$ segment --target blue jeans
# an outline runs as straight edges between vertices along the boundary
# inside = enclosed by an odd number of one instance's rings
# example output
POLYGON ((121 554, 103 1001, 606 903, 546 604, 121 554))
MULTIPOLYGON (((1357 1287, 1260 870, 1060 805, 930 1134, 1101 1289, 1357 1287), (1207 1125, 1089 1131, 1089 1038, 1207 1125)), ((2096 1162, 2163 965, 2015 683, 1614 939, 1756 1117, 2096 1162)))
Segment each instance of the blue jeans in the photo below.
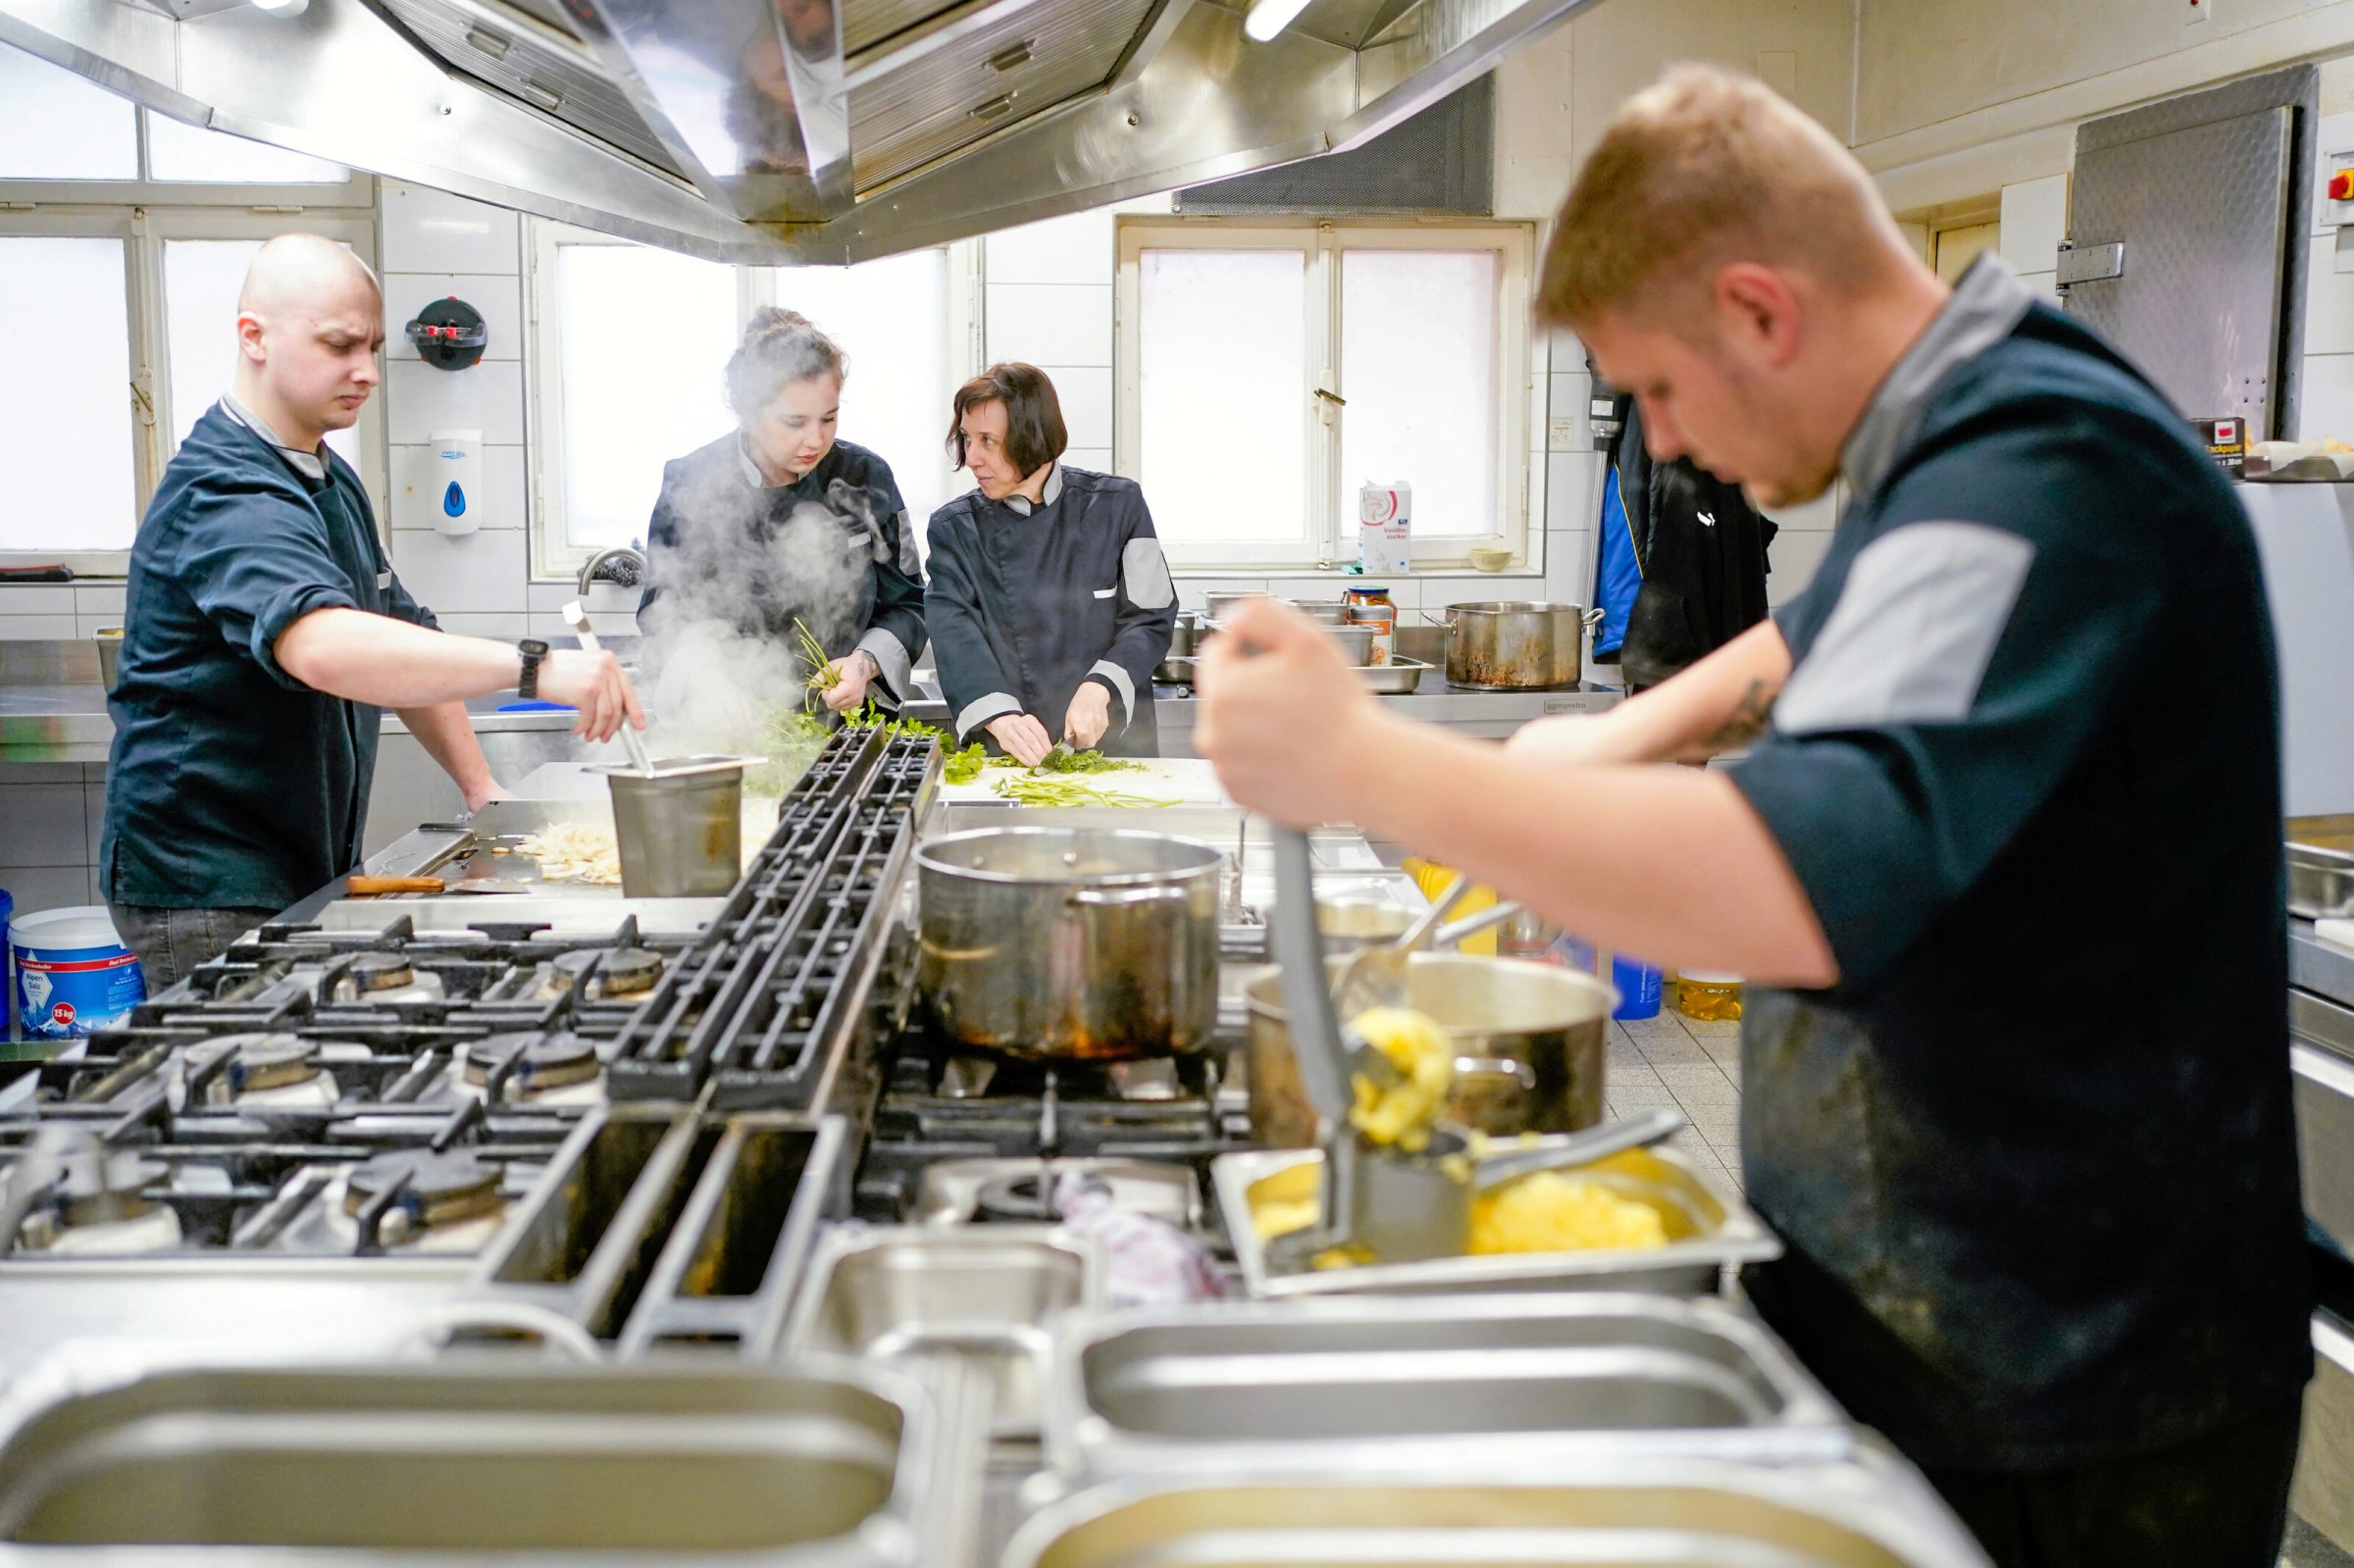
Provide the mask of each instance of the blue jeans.
POLYGON ((275 916, 278 911, 258 908, 170 908, 110 903, 109 910, 119 938, 134 953, 140 964, 147 994, 152 997, 184 979, 191 970, 223 954, 237 936, 275 916))

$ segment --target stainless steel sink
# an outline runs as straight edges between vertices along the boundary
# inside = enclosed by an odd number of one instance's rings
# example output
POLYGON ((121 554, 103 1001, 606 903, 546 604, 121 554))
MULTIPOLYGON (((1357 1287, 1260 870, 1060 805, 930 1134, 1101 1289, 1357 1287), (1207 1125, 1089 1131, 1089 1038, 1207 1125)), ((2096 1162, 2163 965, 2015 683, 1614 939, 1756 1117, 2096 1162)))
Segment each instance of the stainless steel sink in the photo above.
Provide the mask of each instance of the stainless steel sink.
POLYGON ((297 1547, 374 1552, 638 1553, 638 1560, 726 1551, 774 1563, 887 1563, 912 1560, 917 1498, 933 1490, 934 1437, 921 1396, 871 1375, 733 1367, 715 1372, 605 1367, 531 1368, 461 1360, 435 1365, 301 1369, 199 1369, 159 1372, 48 1405, 15 1428, 0 1450, 0 1542, 29 1545, 297 1547))
POLYGON ((1668 1452, 1786 1461, 1842 1457, 1854 1442, 1841 1412, 1771 1337, 1742 1312, 1715 1302, 1588 1292, 1559 1295, 1470 1295, 1226 1304, 1119 1313, 1071 1327, 1058 1359, 1048 1439, 1061 1468, 1101 1476, 1243 1462, 1254 1469, 1327 1466, 1341 1448, 1359 1458, 1406 1451, 1428 1463, 1474 1458, 1491 1475, 1505 1462, 1553 1476, 1599 1453, 1668 1452))
POLYGON ((920 1364, 945 1357, 960 1360, 986 1389, 992 1403, 991 1433, 998 1438, 1037 1436, 1052 1348, 1051 1328, 1065 1312, 1100 1303, 1100 1266, 1096 1248, 1048 1227, 888 1227, 837 1229, 821 1241, 787 1340, 789 1349, 855 1355, 887 1363, 920 1364))
POLYGON ((1107 1484, 1043 1508, 1018 1531, 1001 1560, 1002 1568, 1986 1568, 1987 1560, 1918 1475, 1897 1462, 1773 1467, 1689 1461, 1641 1463, 1603 1461, 1581 1467, 1577 1483, 1518 1485, 1434 1478, 1428 1469, 1338 1473, 1276 1481, 1236 1470, 1205 1478, 1142 1478, 1107 1484))

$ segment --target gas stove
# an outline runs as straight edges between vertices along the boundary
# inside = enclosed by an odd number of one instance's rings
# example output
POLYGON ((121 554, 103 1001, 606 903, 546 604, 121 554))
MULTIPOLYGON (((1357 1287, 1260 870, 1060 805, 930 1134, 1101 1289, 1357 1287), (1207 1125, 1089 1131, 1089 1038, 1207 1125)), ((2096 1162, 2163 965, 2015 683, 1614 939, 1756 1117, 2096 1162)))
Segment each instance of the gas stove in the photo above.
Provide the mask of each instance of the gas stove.
POLYGON ((1163 1218, 1196 1212, 1171 1192, 1168 1171, 1191 1172, 1195 1189, 1214 1156, 1251 1145, 1246 1102, 1222 1082, 1222 1065, 1233 1041, 1221 1038, 1200 1054, 1108 1064, 1066 1062, 1047 1064, 953 1054, 912 1028, 888 1052, 855 1196, 858 1215, 871 1221, 1035 1222, 1052 1217, 1051 1189, 1067 1170, 1110 1191, 1121 1205, 1163 1218))
POLYGON ((134 1257, 186 1253, 332 1257, 478 1255, 584 1116, 606 1103, 604 1058, 615 1036, 688 943, 644 936, 627 920, 601 938, 553 939, 538 931, 480 931, 461 936, 420 936, 395 917, 376 935, 268 925, 134 1011, 128 1025, 93 1037, 78 1057, 43 1063, 22 1114, 0 1121, 1 1234, 10 1259, 134 1257))

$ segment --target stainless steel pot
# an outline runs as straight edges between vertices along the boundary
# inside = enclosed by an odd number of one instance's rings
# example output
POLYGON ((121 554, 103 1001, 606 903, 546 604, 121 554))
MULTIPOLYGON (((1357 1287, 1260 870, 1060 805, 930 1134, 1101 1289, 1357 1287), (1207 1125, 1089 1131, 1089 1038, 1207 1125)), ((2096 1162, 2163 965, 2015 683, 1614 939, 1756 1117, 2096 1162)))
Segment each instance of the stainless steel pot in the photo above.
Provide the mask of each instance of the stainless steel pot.
POLYGON ((1167 656, 1169 660, 1192 658, 1196 652, 1199 630, 1194 612, 1180 612, 1174 619, 1167 656))
MULTIPOLYGON (((1527 1070, 1521 1125, 1513 1128, 1491 1100, 1507 1085, 1479 1084, 1480 1108, 1463 1108, 1458 1118, 1488 1132, 1572 1132, 1596 1124, 1603 1116, 1604 1057, 1609 1021, 1618 993, 1591 975, 1534 962, 1457 954, 1415 953, 1407 963, 1407 1006, 1433 1018, 1445 1031, 1458 1058, 1518 1063, 1527 1070)), ((1267 1147, 1307 1147, 1315 1142, 1315 1116, 1301 1082, 1277 972, 1269 971, 1245 985, 1250 1024, 1246 1048, 1250 1119, 1256 1138, 1267 1147)), ((1340 958, 1327 965, 1337 974, 1340 958)))
POLYGON ((920 951, 918 980, 931 1023, 948 1041, 1028 1059, 1118 1060, 1200 1049, 1209 1041, 1215 1026, 1219 957, 1219 878, 1225 857, 1206 843, 1125 829, 986 829, 935 838, 917 849, 920 951))
POLYGON ((1570 605, 1510 601, 1482 601, 1448 605, 1445 614, 1449 632, 1446 670, 1450 684, 1470 689, 1506 690, 1572 685, 1580 680, 1582 632, 1601 621, 1603 612, 1570 605))
POLYGON ((649 772, 624 764, 595 764, 589 771, 605 774, 611 794, 624 895, 635 898, 723 896, 732 890, 743 872, 741 849, 742 782, 745 768, 764 759, 701 755, 655 760, 649 772))

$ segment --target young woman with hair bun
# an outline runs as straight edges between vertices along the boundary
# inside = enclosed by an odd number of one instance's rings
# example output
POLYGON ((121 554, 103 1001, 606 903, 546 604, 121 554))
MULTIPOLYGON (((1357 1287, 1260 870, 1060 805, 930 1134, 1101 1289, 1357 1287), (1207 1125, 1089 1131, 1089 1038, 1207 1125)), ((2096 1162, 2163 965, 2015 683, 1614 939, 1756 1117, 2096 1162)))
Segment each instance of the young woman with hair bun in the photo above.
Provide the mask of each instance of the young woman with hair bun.
POLYGON ((700 622, 780 647, 797 646, 796 620, 824 644, 835 678, 822 696, 833 711, 853 710, 869 698, 895 708, 912 691, 911 665, 924 643, 924 593, 912 529, 891 468, 879 454, 837 436, 847 356, 805 317, 771 306, 754 314, 725 371, 727 395, 739 429, 669 464, 648 530, 650 582, 639 608, 640 625, 652 637, 700 622))

